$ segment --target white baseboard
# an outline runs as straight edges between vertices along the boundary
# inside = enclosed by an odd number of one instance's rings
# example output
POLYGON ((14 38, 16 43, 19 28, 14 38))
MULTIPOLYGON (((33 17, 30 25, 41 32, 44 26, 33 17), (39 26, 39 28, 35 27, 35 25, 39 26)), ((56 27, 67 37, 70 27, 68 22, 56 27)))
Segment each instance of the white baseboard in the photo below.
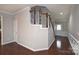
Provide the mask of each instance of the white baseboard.
MULTIPOLYGON (((50 48, 44 48, 38 49, 34 49, 28 46, 22 44, 18 42, 15 42, 18 44, 30 50, 35 52, 36 51, 48 50, 50 48)), ((16 41, 10 41, 8 42, 2 43, 2 45, 5 45, 16 41)))
POLYGON ((48 49, 49 49, 55 40, 55 38, 48 47, 48 49))
POLYGON ((13 41, 15 40, 7 42, 2 42, 1 46, 2 45, 5 45, 16 41, 13 41))
POLYGON ((34 49, 32 49, 32 48, 22 44, 18 42, 15 42, 18 44, 30 50, 34 51, 34 49))
POLYGON ((39 49, 34 49, 34 51, 39 51, 48 50, 50 48, 43 48, 39 49))
POLYGON ((18 42, 15 42, 18 44, 30 50, 35 52, 36 51, 47 50, 48 50, 48 48, 36 49, 34 49, 28 46, 22 44, 18 42))

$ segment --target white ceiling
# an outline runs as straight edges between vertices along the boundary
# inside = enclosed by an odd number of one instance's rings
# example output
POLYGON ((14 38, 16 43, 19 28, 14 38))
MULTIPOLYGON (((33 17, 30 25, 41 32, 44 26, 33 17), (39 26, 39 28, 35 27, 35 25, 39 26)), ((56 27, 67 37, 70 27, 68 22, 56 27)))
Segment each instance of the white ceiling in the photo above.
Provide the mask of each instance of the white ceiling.
POLYGON ((60 21, 67 21, 68 20, 71 8, 72 5, 66 4, 51 4, 47 5, 42 5, 45 6, 51 11, 53 16, 54 16, 55 20, 60 21), (63 12, 63 15, 60 15, 61 12, 63 12))
POLYGON ((0 4, 0 11, 10 12, 11 13, 16 11, 25 7, 27 5, 25 5, 21 4, 23 5, 19 4, 14 5, 16 4, 0 4))
MULTIPOLYGON (((61 21, 65 20, 64 21, 68 18, 71 6, 72 5, 63 4, 65 5, 59 4, 38 4, 41 6, 45 6, 51 11, 53 16, 54 16, 56 20, 63 20, 61 21), (63 12, 63 15, 60 15, 60 12, 63 12)), ((34 6, 36 5, 28 4, 29 5, 25 4, 0 4, 0 11, 3 11, 13 13, 19 10, 28 6, 34 6)))

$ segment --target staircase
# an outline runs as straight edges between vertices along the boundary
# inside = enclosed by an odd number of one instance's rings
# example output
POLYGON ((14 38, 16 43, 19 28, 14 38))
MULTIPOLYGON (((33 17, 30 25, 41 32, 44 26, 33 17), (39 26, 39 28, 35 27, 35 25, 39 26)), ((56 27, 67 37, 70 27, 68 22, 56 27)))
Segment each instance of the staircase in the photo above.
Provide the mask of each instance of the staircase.
POLYGON ((79 41, 75 38, 77 37, 73 36, 70 32, 68 36, 68 37, 73 50, 77 56, 78 54, 79 56, 79 41))

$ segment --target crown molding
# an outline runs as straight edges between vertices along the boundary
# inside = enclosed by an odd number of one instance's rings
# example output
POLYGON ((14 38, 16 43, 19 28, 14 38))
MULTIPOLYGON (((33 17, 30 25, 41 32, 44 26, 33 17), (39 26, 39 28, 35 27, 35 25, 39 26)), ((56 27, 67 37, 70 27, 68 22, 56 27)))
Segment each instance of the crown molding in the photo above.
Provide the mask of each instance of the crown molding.
POLYGON ((30 7, 27 7, 23 8, 15 12, 14 11, 14 15, 15 15, 24 11, 29 9, 30 11, 30 7))
POLYGON ((5 13, 6 14, 13 15, 13 13, 5 11, 0 10, 0 13, 5 13))

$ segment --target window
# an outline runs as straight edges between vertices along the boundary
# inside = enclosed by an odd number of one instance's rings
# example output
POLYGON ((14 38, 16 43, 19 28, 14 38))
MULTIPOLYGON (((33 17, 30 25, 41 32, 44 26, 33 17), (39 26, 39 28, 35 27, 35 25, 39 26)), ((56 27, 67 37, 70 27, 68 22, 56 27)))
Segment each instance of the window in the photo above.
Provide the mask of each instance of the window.
POLYGON ((61 30, 61 25, 59 23, 57 26, 57 30, 61 30))

